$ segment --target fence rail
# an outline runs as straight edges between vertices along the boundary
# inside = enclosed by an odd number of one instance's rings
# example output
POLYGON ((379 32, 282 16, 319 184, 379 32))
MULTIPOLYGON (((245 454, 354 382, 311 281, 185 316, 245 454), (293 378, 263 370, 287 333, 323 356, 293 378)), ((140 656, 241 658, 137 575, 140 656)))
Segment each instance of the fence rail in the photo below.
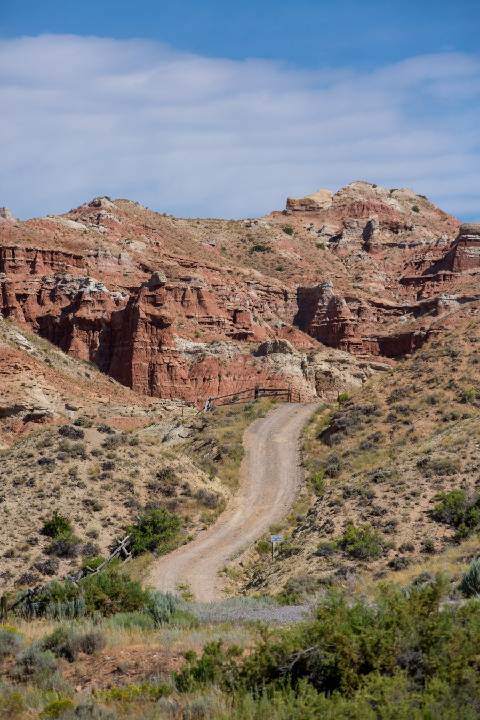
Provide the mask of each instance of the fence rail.
POLYGON ((256 387, 240 391, 222 396, 208 397, 202 410, 205 412, 213 407, 217 407, 226 405, 244 403, 264 397, 274 397, 280 400, 291 403, 299 403, 301 400, 299 391, 291 388, 260 388, 256 387))
MULTIPOLYGON (((131 544, 131 540, 130 536, 126 536, 123 540, 117 540, 117 547, 103 563, 99 567, 94 570, 88 566, 85 568, 87 572, 81 570, 74 576, 66 574, 63 577, 64 580, 69 580, 73 585, 77 586, 78 582, 87 577, 100 573, 111 560, 122 557, 124 562, 128 562, 132 557, 131 552, 128 548, 131 544)), ((24 601, 27 600, 28 606, 28 618, 32 620, 35 616, 35 604, 34 599, 42 592, 46 589, 46 586, 38 586, 34 588, 29 588, 25 595, 9 606, 6 594, 1 596, 1 620, 4 624, 7 621, 9 613, 24 601)))

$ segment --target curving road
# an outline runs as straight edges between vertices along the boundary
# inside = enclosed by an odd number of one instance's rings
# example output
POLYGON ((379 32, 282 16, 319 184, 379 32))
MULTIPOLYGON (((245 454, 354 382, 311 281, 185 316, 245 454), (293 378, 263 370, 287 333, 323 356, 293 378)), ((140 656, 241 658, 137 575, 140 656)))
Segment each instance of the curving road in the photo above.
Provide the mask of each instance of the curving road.
POLYGON ((216 572, 227 563, 231 557, 254 541, 272 525, 286 515, 294 502, 300 478, 299 453, 299 435, 307 419, 318 406, 314 404, 284 404, 270 411, 265 418, 255 421, 247 430, 244 437, 245 457, 242 463, 240 488, 214 526, 199 534, 194 541, 155 561, 148 579, 149 583, 159 590, 175 592, 177 584, 189 584, 197 601, 210 601, 222 597, 223 582, 216 572))

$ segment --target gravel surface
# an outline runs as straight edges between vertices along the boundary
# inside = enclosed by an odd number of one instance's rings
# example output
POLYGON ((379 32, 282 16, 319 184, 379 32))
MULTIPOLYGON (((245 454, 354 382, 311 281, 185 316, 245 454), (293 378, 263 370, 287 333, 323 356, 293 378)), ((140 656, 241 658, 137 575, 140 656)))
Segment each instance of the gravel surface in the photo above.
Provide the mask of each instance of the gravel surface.
MULTIPOLYGON (((296 623, 300 622, 306 619, 310 613, 311 609, 311 605, 300 605, 296 606, 285 606, 255 610, 236 610, 219 612, 215 611, 208 613, 202 613, 200 619, 204 622, 227 622, 236 620, 259 621, 266 623, 275 623, 279 624, 296 623)), ((191 611, 195 616, 195 610, 191 611)))

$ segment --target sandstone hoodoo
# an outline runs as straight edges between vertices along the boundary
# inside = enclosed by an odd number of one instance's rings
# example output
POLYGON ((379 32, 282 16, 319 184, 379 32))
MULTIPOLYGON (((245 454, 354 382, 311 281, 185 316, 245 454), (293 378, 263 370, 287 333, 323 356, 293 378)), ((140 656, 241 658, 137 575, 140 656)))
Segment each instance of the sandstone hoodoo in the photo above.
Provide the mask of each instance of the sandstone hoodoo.
POLYGON ((478 224, 464 224, 437 208, 424 197, 406 189, 387 190, 370 183, 355 182, 334 193, 323 189, 302 199, 287 199, 287 209, 244 221, 182 219, 150 211, 135 202, 98 197, 65 214, 20 222, 4 207, 0 213, 0 313, 51 341, 71 355, 94 363, 105 373, 134 390, 153 397, 176 398, 193 401, 250 387, 292 384, 307 399, 324 396, 365 381, 377 356, 395 358, 421 347, 426 338, 441 333, 452 308, 464 308, 465 314, 478 312, 477 274, 480 270, 480 233, 478 224), (293 352, 285 352, 282 342, 287 341, 293 352), (339 374, 331 369, 341 365, 346 371, 339 374), (333 359, 332 348, 342 353, 333 359))

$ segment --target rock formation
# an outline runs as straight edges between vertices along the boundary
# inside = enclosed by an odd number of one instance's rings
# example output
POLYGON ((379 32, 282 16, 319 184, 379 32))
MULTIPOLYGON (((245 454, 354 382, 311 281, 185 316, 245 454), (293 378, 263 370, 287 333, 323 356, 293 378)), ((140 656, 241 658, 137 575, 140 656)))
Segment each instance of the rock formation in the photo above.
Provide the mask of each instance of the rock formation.
POLYGON ((325 189, 300 200, 287 199, 287 210, 249 221, 184 220, 152 212, 135 202, 99 197, 61 216, 49 216, 21 223, 5 207, 0 213, 0 314, 40 334, 70 355, 95 363, 104 373, 145 395, 192 401, 257 385, 293 384, 308 398, 366 380, 377 356, 395 358, 418 349, 429 336, 441 332, 441 321, 458 310, 476 312, 477 294, 475 280, 480 264, 480 225, 462 224, 410 190, 389 190, 358 181, 333 194, 325 189), (342 352, 325 369, 325 346, 342 352), (336 375, 333 368, 344 362, 344 374, 336 375))
POLYGON ((330 208, 332 204, 332 192, 328 190, 322 189, 301 199, 287 198, 287 210, 296 211, 324 210, 330 208))

